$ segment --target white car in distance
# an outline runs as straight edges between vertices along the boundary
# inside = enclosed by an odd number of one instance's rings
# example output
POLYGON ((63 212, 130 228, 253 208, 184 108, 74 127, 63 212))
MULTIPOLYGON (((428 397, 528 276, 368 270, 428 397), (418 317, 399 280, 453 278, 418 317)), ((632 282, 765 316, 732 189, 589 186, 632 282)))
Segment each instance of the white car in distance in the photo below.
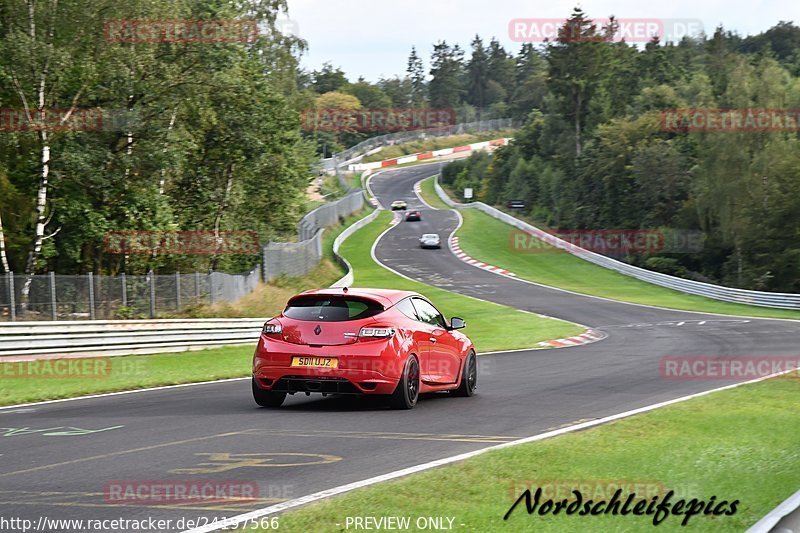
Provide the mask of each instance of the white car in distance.
POLYGON ((441 246, 440 238, 438 234, 423 234, 419 240, 421 248, 434 248, 438 249, 442 247, 441 246))

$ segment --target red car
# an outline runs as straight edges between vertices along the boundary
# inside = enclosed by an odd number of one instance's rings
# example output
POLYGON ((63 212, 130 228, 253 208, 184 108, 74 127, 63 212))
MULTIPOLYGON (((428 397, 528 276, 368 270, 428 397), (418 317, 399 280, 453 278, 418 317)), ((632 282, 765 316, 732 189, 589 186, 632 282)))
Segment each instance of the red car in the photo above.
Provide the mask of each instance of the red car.
POLYGON ((307 291, 291 298, 282 314, 265 323, 254 355, 252 389, 256 403, 264 407, 280 407, 288 394, 305 393, 372 395, 385 395, 395 409, 410 409, 417 403, 420 393, 448 391, 457 396, 472 396, 477 383, 477 364, 474 346, 468 337, 457 330, 465 327, 465 320, 455 317, 448 323, 431 302, 418 293, 397 290, 344 288, 307 291))
POLYGON ((413 211, 408 211, 405 216, 405 220, 408 221, 420 221, 421 219, 421 215, 420 211, 416 210, 411 210, 413 211))

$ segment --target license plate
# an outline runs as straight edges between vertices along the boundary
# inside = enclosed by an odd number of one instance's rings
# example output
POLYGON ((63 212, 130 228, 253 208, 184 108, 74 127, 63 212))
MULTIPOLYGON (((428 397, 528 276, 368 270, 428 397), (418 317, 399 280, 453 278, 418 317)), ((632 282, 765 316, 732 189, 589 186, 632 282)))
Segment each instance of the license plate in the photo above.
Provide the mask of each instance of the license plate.
POLYGON ((317 357, 297 356, 293 357, 291 367, 304 367, 325 368, 336 369, 338 366, 338 361, 336 358, 328 357, 317 357))

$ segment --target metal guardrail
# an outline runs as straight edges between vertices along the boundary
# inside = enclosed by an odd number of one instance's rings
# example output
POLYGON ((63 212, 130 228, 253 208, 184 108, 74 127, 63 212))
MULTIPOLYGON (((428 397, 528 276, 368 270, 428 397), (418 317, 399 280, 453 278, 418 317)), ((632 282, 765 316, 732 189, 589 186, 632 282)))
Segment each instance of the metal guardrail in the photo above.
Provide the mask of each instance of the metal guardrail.
POLYGON ((214 346, 254 344, 258 340, 261 328, 267 319, 250 318, 246 319, 195 319, 112 321, 75 321, 58 323, 26 322, 0 323, 0 361, 10 362, 35 358, 52 358, 84 356, 138 355, 202 349, 214 346))
POLYGON ((557 248, 594 264, 646 282, 682 292, 727 302, 773 308, 800 310, 800 294, 756 291, 727 287, 684 279, 640 268, 579 247, 484 203, 478 202, 463 204, 452 201, 439 184, 437 176, 435 183, 436 192, 447 205, 456 208, 475 208, 491 216, 538 238, 557 248))
POLYGON ((355 189, 340 199, 320 206, 305 215, 298 223, 298 238, 300 241, 310 239, 321 229, 336 224, 346 217, 359 210, 363 207, 363 196, 360 189, 355 189))
POLYGON ((322 160, 322 169, 326 171, 335 172, 339 178, 340 183, 344 190, 348 188, 347 181, 339 171, 340 168, 359 161, 365 156, 376 152, 383 147, 421 139, 487 131, 496 131, 515 127, 515 120, 508 118, 494 119, 456 124, 452 126, 418 130, 397 132, 369 138, 341 152, 335 154, 330 158, 322 160))

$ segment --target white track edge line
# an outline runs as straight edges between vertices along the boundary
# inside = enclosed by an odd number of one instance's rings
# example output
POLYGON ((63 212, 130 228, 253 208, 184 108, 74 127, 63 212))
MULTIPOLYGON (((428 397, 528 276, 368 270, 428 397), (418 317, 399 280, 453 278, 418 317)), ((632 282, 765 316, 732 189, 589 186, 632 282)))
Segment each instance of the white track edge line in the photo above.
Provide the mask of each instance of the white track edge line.
POLYGON ((137 393, 148 392, 203 385, 231 382, 251 379, 250 375, 245 377, 230 378, 208 381, 179 384, 128 390, 79 396, 70 398, 66 398, 11 405, 4 406, 0 406, 0 411, 25 407, 35 406, 90 399, 137 393))
POLYGON ((597 426, 711 394, 770 379, 796 370, 791 369, 786 371, 744 382, 729 385, 657 403, 590 421, 496 445, 406 468, 348 484, 336 487, 232 517, 216 523, 184 531, 183 533, 205 533, 219 530, 224 528, 228 529, 239 524, 257 519, 361 488, 464 460, 495 450, 526 444, 597 426))

